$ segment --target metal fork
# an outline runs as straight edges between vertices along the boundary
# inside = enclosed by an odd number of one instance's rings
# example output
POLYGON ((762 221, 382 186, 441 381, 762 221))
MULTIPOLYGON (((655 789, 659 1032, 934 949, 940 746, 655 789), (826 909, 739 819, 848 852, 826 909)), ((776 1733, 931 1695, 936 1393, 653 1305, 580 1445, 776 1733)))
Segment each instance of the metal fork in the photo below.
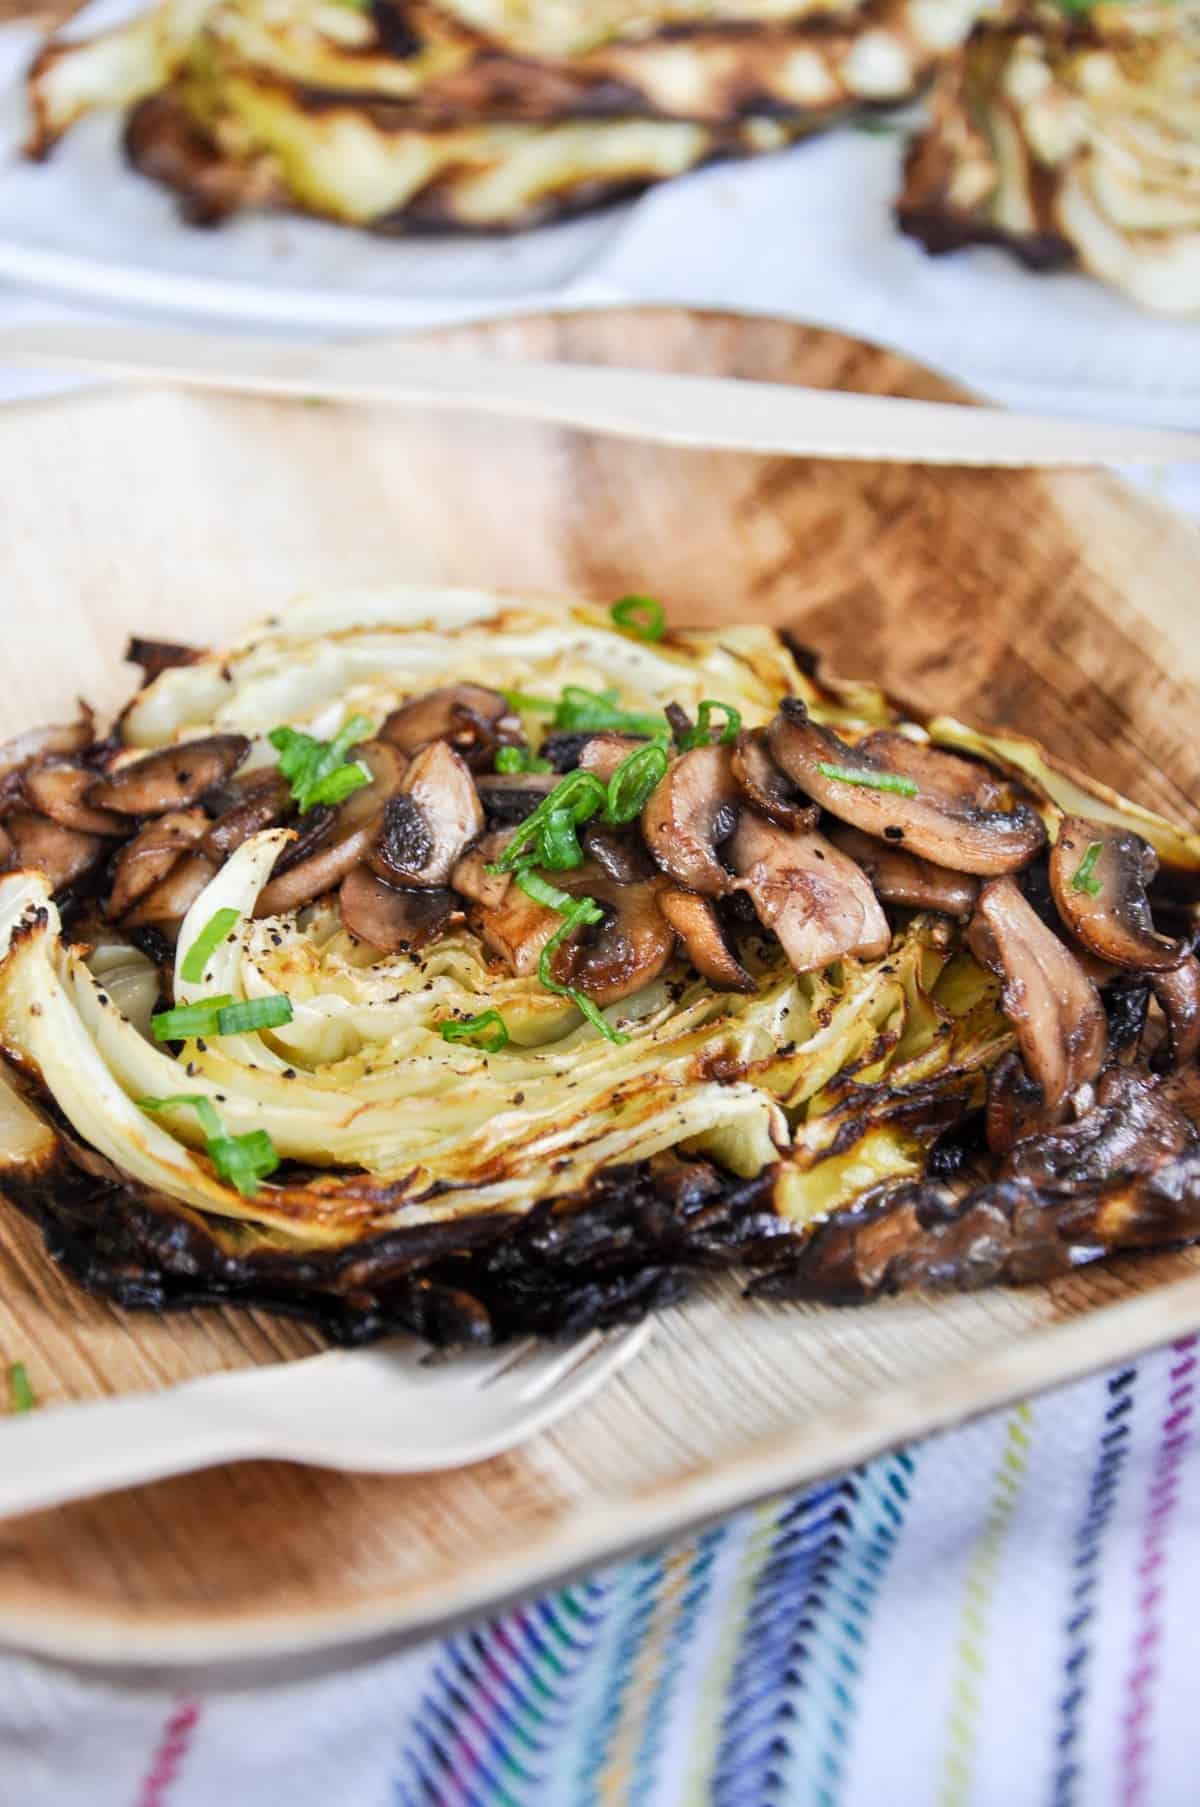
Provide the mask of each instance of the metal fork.
POLYGON ((240 1459, 281 1459, 330 1468, 379 1473, 424 1472, 461 1466, 507 1450, 560 1419, 597 1390, 644 1347, 653 1327, 647 1323, 630 1330, 590 1335, 566 1348, 530 1342, 432 1364, 425 1361, 423 1344, 392 1342, 364 1351, 336 1352, 270 1367, 208 1377, 154 1393, 41 1409, 0 1420, 0 1518, 49 1507, 76 1499, 240 1459))

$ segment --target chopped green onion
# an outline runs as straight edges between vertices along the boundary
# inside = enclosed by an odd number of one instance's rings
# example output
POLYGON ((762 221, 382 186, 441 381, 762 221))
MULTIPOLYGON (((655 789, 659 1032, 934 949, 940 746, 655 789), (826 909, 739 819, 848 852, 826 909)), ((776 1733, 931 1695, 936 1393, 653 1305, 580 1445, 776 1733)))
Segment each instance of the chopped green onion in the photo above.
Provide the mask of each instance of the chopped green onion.
POLYGON ((498 749, 495 758, 495 769, 497 773, 508 774, 519 774, 537 772, 548 772, 553 769, 550 762, 535 755, 529 749, 510 746, 505 746, 498 749))
POLYGON ((490 1054, 497 1053, 507 1045, 509 1038, 507 1027, 500 1013, 493 1008, 468 1019, 443 1021, 439 1026, 440 1035, 447 1043, 476 1042, 481 1050, 490 1054))
POLYGON ((558 705, 554 700, 538 697, 525 692, 505 690, 501 692, 510 708, 518 712, 547 714, 552 716, 556 713, 558 705))
POLYGON ((563 845, 561 816, 566 816, 573 826, 588 819, 604 806, 607 796, 606 788, 594 774, 577 770, 566 775, 518 827, 500 857, 488 870, 493 874, 512 872, 523 859, 531 863, 552 863, 542 858, 543 843, 552 818, 558 816, 561 820, 551 833, 559 837, 552 844, 560 849, 563 845))
POLYGON ((37 1404, 24 1362, 17 1362, 10 1365, 7 1370, 7 1380, 10 1411, 14 1413, 21 1413, 33 1410, 37 1404))
POLYGON ((612 605, 610 612, 613 623, 617 627, 631 632, 644 641, 657 642, 663 638, 666 630, 665 612, 661 603, 655 598, 644 595, 631 594, 621 598, 612 605))
POLYGON ((344 763, 347 751, 370 733, 371 723, 365 716, 354 714, 331 741, 325 742, 285 725, 272 730, 267 737, 280 754, 279 769, 288 781, 302 816, 319 804, 334 804, 371 781, 371 772, 359 762, 344 763))
POLYGON ((569 894, 555 887, 533 870, 525 869, 516 874, 516 881, 520 889, 532 900, 549 908, 564 913, 572 911, 576 901, 569 894))
MULTIPOLYGON (((562 985, 554 978, 551 968, 554 955, 564 940, 574 929, 601 920, 603 912, 593 899, 587 897, 580 899, 566 899, 569 907, 561 926, 543 947, 539 960, 538 977, 543 986, 557 995, 567 997, 606 1039, 617 1045, 624 1045, 631 1038, 609 1024, 592 1000, 576 988, 562 985)), ((536 874, 520 874, 517 883, 536 874)))
POLYGON ((584 857, 578 838, 576 821, 568 809, 551 810, 539 837, 537 863, 552 870, 565 870, 581 865, 584 857))
POLYGON ((711 744, 711 718, 714 711, 720 711, 725 719, 717 744, 731 744, 737 737, 741 728, 741 714, 735 707, 717 699, 705 699, 699 704, 697 725, 680 739, 681 750, 689 750, 699 745, 711 744))
POLYGON ((918 795, 918 784, 906 776, 885 772, 873 773, 824 762, 818 762, 818 770, 825 776, 841 782, 881 791, 913 796, 918 795))
POLYGON ((218 945, 239 921, 241 912, 231 907, 227 907, 214 913, 193 942, 184 957, 180 971, 184 981, 188 983, 200 983, 204 979, 207 961, 218 945))
POLYGON ((651 744, 639 748, 624 758, 615 770, 608 786, 605 819, 615 825, 625 824, 638 817, 649 798, 667 772, 668 755, 660 744, 651 744))
POLYGON ((154 1015, 151 1020, 154 1036, 159 1041, 183 1040, 200 1036, 222 1036, 278 1026, 292 1021, 294 1012, 290 999, 280 993, 268 997, 236 1003, 230 995, 214 997, 195 1004, 182 1006, 154 1015))
POLYGON ((1089 844, 1081 861, 1071 881, 1072 889, 1094 896, 1099 895, 1102 890, 1102 883, 1094 877, 1095 868, 1103 851, 1103 842, 1094 841, 1089 844))
POLYGON ((154 1015, 150 1020, 155 1039, 159 1041, 183 1040, 199 1036, 219 1034, 218 1021, 222 1007, 233 1006, 233 995, 225 994, 198 1003, 177 1007, 154 1015))
POLYGON ((207 1096, 178 1094, 162 1098, 142 1098, 137 1101, 139 1108, 149 1112, 184 1106, 195 1109, 205 1137, 206 1152, 212 1161, 218 1177, 232 1184, 242 1196, 253 1196, 259 1189, 260 1180, 280 1166, 280 1159, 269 1133, 262 1129, 231 1136, 225 1132, 214 1106, 207 1096))
POLYGON ((668 730, 662 715, 626 711, 617 704, 618 692, 613 689, 595 692, 576 686, 566 686, 554 714, 554 727, 560 731, 589 732, 617 731, 648 735, 655 738, 667 738, 668 730))
POLYGON ((249 1032, 281 1026, 293 1021, 294 1011, 291 999, 281 993, 230 1004, 219 1009, 215 1033, 220 1036, 249 1032))

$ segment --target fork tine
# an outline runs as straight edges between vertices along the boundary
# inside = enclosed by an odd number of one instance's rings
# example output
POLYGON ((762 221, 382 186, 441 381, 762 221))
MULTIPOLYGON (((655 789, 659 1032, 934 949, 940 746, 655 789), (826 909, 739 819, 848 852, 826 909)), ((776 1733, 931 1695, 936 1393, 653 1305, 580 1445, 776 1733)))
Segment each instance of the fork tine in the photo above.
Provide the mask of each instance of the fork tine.
POLYGON ((593 1331, 579 1342, 564 1349, 546 1352, 542 1360, 530 1367, 519 1396, 523 1403, 530 1403, 546 1395, 596 1355, 604 1347, 607 1340, 603 1332, 593 1331))

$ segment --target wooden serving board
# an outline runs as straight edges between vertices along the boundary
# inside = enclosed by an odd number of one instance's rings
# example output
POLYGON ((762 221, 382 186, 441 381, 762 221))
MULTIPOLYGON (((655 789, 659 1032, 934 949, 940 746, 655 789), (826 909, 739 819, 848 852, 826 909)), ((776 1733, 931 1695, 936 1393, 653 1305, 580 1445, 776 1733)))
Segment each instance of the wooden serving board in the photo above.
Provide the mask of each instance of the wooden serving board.
MULTIPOLYGON (((1109 476, 952 471, 671 452, 500 422, 149 393, 102 393, 0 412, 4 661, 0 734, 64 713, 80 692, 111 708, 132 682, 119 657, 127 633, 214 641, 305 588, 426 580, 613 596, 651 590, 681 622, 758 619, 792 628, 844 672, 875 678, 924 706, 1030 731, 1148 805, 1200 826, 1200 642, 1194 633, 1200 536, 1109 476)), ((368 1479, 266 1463, 231 1466, 0 1525, 0 1639, 79 1659, 190 1663, 318 1651, 433 1626, 934 1429, 1200 1326, 1200 1257, 1184 1251, 1088 1269, 1052 1286, 936 1300, 906 1298, 856 1310, 746 1306, 731 1283, 664 1317, 647 1354, 575 1417, 512 1454, 443 1476, 368 1479)), ((25 1221, 0 1206, 0 1364, 23 1359, 43 1405, 151 1386, 312 1350, 310 1332, 260 1315, 211 1310, 161 1319, 119 1312, 63 1281, 25 1221)), ((955 392, 895 355, 784 322, 644 310, 519 320, 434 335, 453 349, 655 366, 941 399, 955 392)))

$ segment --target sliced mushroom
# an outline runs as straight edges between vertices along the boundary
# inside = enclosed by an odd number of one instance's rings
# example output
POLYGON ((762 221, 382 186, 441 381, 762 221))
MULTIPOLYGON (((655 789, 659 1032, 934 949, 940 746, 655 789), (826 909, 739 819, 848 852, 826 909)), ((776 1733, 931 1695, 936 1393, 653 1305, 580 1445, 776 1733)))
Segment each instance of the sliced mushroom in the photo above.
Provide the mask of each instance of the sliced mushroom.
POLYGON ((592 734, 581 747, 577 763, 579 769, 590 772, 603 783, 609 783, 618 768, 625 759, 650 743, 645 737, 626 735, 614 732, 592 734))
POLYGON ((771 757, 763 730, 740 733, 733 748, 730 760, 733 777, 747 800, 771 821, 784 828, 798 830, 815 827, 820 812, 816 806, 800 793, 771 757))
POLYGON ((1007 811, 978 803, 981 768, 940 750, 916 746, 901 736, 873 736, 862 746, 851 746, 827 728, 812 722, 802 701, 788 697, 767 732, 771 754, 792 780, 833 815, 875 836, 903 842, 907 850, 951 870, 989 876, 1017 870, 1029 863, 1045 843, 1045 829, 1036 812, 1024 801, 1007 811), (920 786, 915 796, 878 786, 878 779, 904 778, 920 786), (838 767, 858 781, 835 777, 821 767, 838 767), (897 757, 906 765, 903 772, 896 766, 897 757))
POLYGON ((504 873, 491 873, 486 869, 497 860, 511 838, 507 833, 493 831, 458 861, 451 875, 451 885, 460 895, 489 909, 498 907, 504 899, 511 881, 510 876, 504 873))
POLYGON ((5 829, 0 824, 0 871, 6 870, 12 862, 14 851, 12 842, 5 829))
POLYGON ((618 883, 632 883, 657 876, 657 868, 647 852, 640 835, 635 828, 622 831, 591 823, 583 830, 582 845, 586 856, 602 869, 608 877, 618 883))
POLYGON ((214 862, 197 853, 189 852, 175 862, 165 877, 142 897, 134 909, 124 916, 126 926, 179 922, 219 869, 214 862))
POLYGON ((1157 857, 1151 846, 1135 833, 1078 817, 1064 818, 1048 862, 1052 891, 1060 917, 1082 944, 1100 959, 1121 967, 1158 973, 1178 965, 1185 958, 1186 946, 1156 932, 1146 890, 1157 870, 1157 857), (1082 883, 1076 881, 1091 848, 1097 849, 1082 883))
POLYGON ((240 799, 222 812, 209 826, 201 849, 207 856, 223 862, 250 837, 284 821, 292 811, 291 787, 276 769, 269 768, 252 774, 252 781, 240 787, 240 799))
POLYGON ((95 718, 89 706, 81 702, 79 716, 74 722, 30 729, 0 745, 0 779, 35 760, 52 756, 66 757, 83 752, 93 743, 95 734, 95 718))
POLYGON ((106 847, 105 838, 66 827, 39 814, 18 811, 5 819, 5 829, 13 850, 10 858, 20 867, 37 868, 43 872, 56 892, 76 882, 95 866, 106 847))
POLYGON ((1167 1069, 1179 1068, 1194 1059, 1200 1049, 1200 963, 1194 954, 1188 954, 1176 968, 1151 976, 1151 986, 1168 1025, 1166 1042, 1156 1055, 1155 1065, 1167 1069))
POLYGON ((410 757, 434 742, 445 742, 454 748, 471 767, 491 768, 497 746, 517 743, 521 738, 521 722, 501 693, 469 682, 440 687, 407 701, 389 715, 379 729, 379 736, 410 757))
POLYGON ((399 792, 386 805, 381 834, 369 857, 373 870, 388 883, 426 888, 443 886, 466 848, 484 829, 484 815, 471 773, 461 756, 444 741, 434 741, 417 754, 400 785, 399 792))
POLYGON ((503 824, 515 825, 525 819, 544 799, 560 780, 557 773, 495 773, 478 775, 475 780, 478 796, 489 819, 503 824))
POLYGON ((604 920, 570 935, 555 952, 551 971, 558 982, 576 988, 601 1007, 626 998, 653 981, 663 971, 675 949, 675 935, 657 908, 656 894, 663 881, 621 883, 613 880, 590 861, 566 874, 554 874, 555 880, 574 896, 588 896, 605 908, 604 920))
POLYGON ((331 828, 323 829, 321 843, 310 855, 281 872, 277 869, 260 895, 254 914, 260 917, 299 909, 340 884, 348 872, 368 854, 382 823, 384 807, 402 781, 407 769, 405 761, 396 749, 380 741, 365 742, 355 750, 355 757, 371 770, 372 782, 351 793, 336 810, 331 828))
POLYGON ((487 947, 503 958, 514 974, 522 977, 536 973, 543 948, 562 925, 563 918, 559 913, 529 898, 511 878, 503 876, 495 881, 497 889, 486 898, 473 904, 469 912, 469 920, 487 947))
POLYGON ((647 846, 659 866, 681 886, 708 896, 724 896, 732 887, 732 878, 717 856, 717 847, 729 838, 736 824, 740 793, 733 777, 729 747, 709 745, 695 748, 674 760, 642 810, 641 827, 647 846))
POLYGON ((202 651, 184 644, 132 636, 128 641, 124 657, 126 661, 141 666, 143 674, 143 684, 149 684, 165 670, 182 665, 194 663, 203 656, 202 651))
MULTIPOLYGON (((196 809, 188 812, 171 812, 148 822, 120 851, 114 868, 112 889, 105 913, 111 918, 120 918, 166 877, 181 856, 204 841, 209 825, 203 810, 196 809)), ((206 844, 199 850, 208 852, 206 844)))
POLYGON ((969 918, 978 897, 979 885, 977 878, 953 872, 844 824, 838 824, 830 829, 829 837, 837 847, 855 861, 869 877, 878 896, 886 903, 916 909, 936 911, 957 918, 969 918))
POLYGON ((1107 1043, 1106 1020, 1098 991, 1064 943, 1041 920, 1012 878, 1001 878, 988 883, 981 892, 971 936, 971 946, 1003 978, 1002 1008, 1014 1028, 1027 1073, 1041 1088, 1044 1112, 1041 1127, 1059 1119, 1074 1092, 1095 1078, 1104 1061, 1107 1043))
POLYGON ((124 836, 129 830, 128 819, 114 812, 90 807, 84 801, 84 795, 95 782, 96 773, 83 765, 55 759, 33 765, 22 773, 21 783, 24 796, 31 808, 66 827, 101 836, 124 836))
POLYGON ((872 732, 857 743, 857 750, 878 762, 890 772, 913 779, 919 786, 956 797, 985 809, 1003 810, 1006 794, 1005 782, 977 760, 948 753, 893 729, 880 729, 872 732))
POLYGON ((158 815, 193 803, 216 785, 227 779, 245 759, 250 743, 246 737, 238 734, 221 734, 165 748, 120 765, 108 775, 93 782, 86 794, 86 801, 94 807, 113 810, 126 815, 158 815))
POLYGON ((716 990, 749 993, 757 991, 757 982, 741 963, 729 944, 712 901, 693 892, 669 887, 659 891, 656 900, 661 915, 682 941, 687 957, 700 973, 716 990))
POLYGON ((891 931, 871 885, 862 870, 815 830, 791 833, 747 811, 741 819, 729 849, 740 887, 749 897, 761 922, 776 934, 792 967, 798 972, 814 971, 848 955, 870 958, 885 954, 891 943, 891 931))
POLYGON ((453 894, 445 889, 394 888, 361 864, 349 871, 339 890, 339 905, 343 925, 353 936, 384 953, 413 952, 439 939, 457 908, 453 894))

